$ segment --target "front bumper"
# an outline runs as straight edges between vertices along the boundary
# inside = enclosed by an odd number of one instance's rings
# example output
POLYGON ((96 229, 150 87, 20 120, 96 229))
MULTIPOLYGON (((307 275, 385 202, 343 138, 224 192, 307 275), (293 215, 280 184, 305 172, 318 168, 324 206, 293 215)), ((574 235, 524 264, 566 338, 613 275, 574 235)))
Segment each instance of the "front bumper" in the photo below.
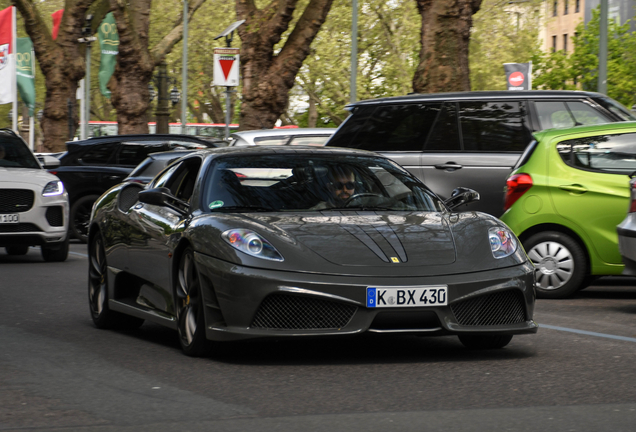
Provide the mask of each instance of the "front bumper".
POLYGON ((288 272, 242 267, 201 254, 195 254, 201 279, 205 308, 207 338, 211 340, 233 340, 266 337, 318 336, 356 334, 365 332, 390 333, 410 333, 430 335, 475 334, 514 334, 535 333, 539 327, 533 320, 535 296, 533 267, 527 263, 509 268, 465 274, 429 277, 405 278, 389 278, 341 276, 288 272), (366 287, 419 287, 425 285, 448 285, 448 305, 442 306, 399 308, 367 308, 366 303, 366 287))
POLYGON ((19 219, 19 223, 6 223, 0 224, 0 247, 19 245, 34 246, 42 245, 54 247, 66 241, 68 230, 69 208, 68 196, 66 192, 59 196, 43 197, 40 190, 33 190, 35 195, 32 207, 26 211, 17 212, 19 219))

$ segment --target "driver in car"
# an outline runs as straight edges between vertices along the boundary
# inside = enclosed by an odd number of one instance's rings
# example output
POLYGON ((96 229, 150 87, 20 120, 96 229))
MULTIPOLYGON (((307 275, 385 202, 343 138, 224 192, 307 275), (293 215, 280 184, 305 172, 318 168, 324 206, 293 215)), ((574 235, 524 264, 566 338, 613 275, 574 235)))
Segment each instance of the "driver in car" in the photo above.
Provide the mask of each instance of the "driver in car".
POLYGON ((349 167, 333 167, 329 172, 329 181, 327 182, 328 196, 328 200, 319 203, 311 208, 311 210, 322 210, 332 208, 339 208, 344 206, 351 197, 355 195, 355 174, 349 167))

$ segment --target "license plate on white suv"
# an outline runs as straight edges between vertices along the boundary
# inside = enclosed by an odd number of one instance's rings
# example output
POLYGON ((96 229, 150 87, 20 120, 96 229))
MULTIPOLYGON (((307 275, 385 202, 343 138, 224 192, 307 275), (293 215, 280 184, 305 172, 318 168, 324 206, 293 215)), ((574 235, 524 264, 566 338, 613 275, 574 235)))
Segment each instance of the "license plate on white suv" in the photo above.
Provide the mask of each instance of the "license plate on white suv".
POLYGON ((4 224, 19 223, 19 214, 0 214, 0 224, 4 224))
POLYGON ((429 285, 431 286, 411 287, 367 287, 367 307, 373 308, 378 307, 415 307, 438 306, 447 305, 447 286, 443 285, 429 285))

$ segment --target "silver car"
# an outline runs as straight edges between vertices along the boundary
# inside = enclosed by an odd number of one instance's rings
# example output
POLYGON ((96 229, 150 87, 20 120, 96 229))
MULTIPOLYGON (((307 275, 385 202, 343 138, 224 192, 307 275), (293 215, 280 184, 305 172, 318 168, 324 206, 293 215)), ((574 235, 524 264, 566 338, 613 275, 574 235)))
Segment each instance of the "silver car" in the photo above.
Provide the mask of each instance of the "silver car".
MULTIPOLYGON (((630 203, 628 212, 625 218, 617 227, 619 250, 625 267, 623 271, 623 275, 631 275, 636 276, 636 177, 632 177, 630 181, 630 203)), ((631 176, 635 176, 633 172, 631 176)))
POLYGON ((236 132, 230 135, 231 142, 228 146, 278 145, 324 146, 336 129, 332 128, 286 128, 284 129, 264 129, 236 132))

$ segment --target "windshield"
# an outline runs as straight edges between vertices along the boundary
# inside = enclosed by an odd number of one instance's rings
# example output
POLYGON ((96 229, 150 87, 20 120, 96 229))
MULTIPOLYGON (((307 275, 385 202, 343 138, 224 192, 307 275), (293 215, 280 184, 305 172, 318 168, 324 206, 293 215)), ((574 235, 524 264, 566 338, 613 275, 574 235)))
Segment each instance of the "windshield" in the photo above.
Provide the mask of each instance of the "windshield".
POLYGON ((632 121, 636 120, 636 117, 630 112, 622 105, 616 101, 610 98, 599 98, 595 100, 601 105, 616 115, 623 120, 628 121, 632 121))
POLYGON ((0 136, 0 167, 23 168, 40 169, 41 167, 32 153, 26 145, 20 140, 12 137, 0 136))
POLYGON ((287 211, 348 210, 444 211, 445 207, 438 198, 416 179, 391 161, 382 158, 362 156, 349 156, 341 158, 311 154, 279 154, 263 156, 232 156, 220 158, 212 167, 204 193, 204 205, 214 212, 287 211))

